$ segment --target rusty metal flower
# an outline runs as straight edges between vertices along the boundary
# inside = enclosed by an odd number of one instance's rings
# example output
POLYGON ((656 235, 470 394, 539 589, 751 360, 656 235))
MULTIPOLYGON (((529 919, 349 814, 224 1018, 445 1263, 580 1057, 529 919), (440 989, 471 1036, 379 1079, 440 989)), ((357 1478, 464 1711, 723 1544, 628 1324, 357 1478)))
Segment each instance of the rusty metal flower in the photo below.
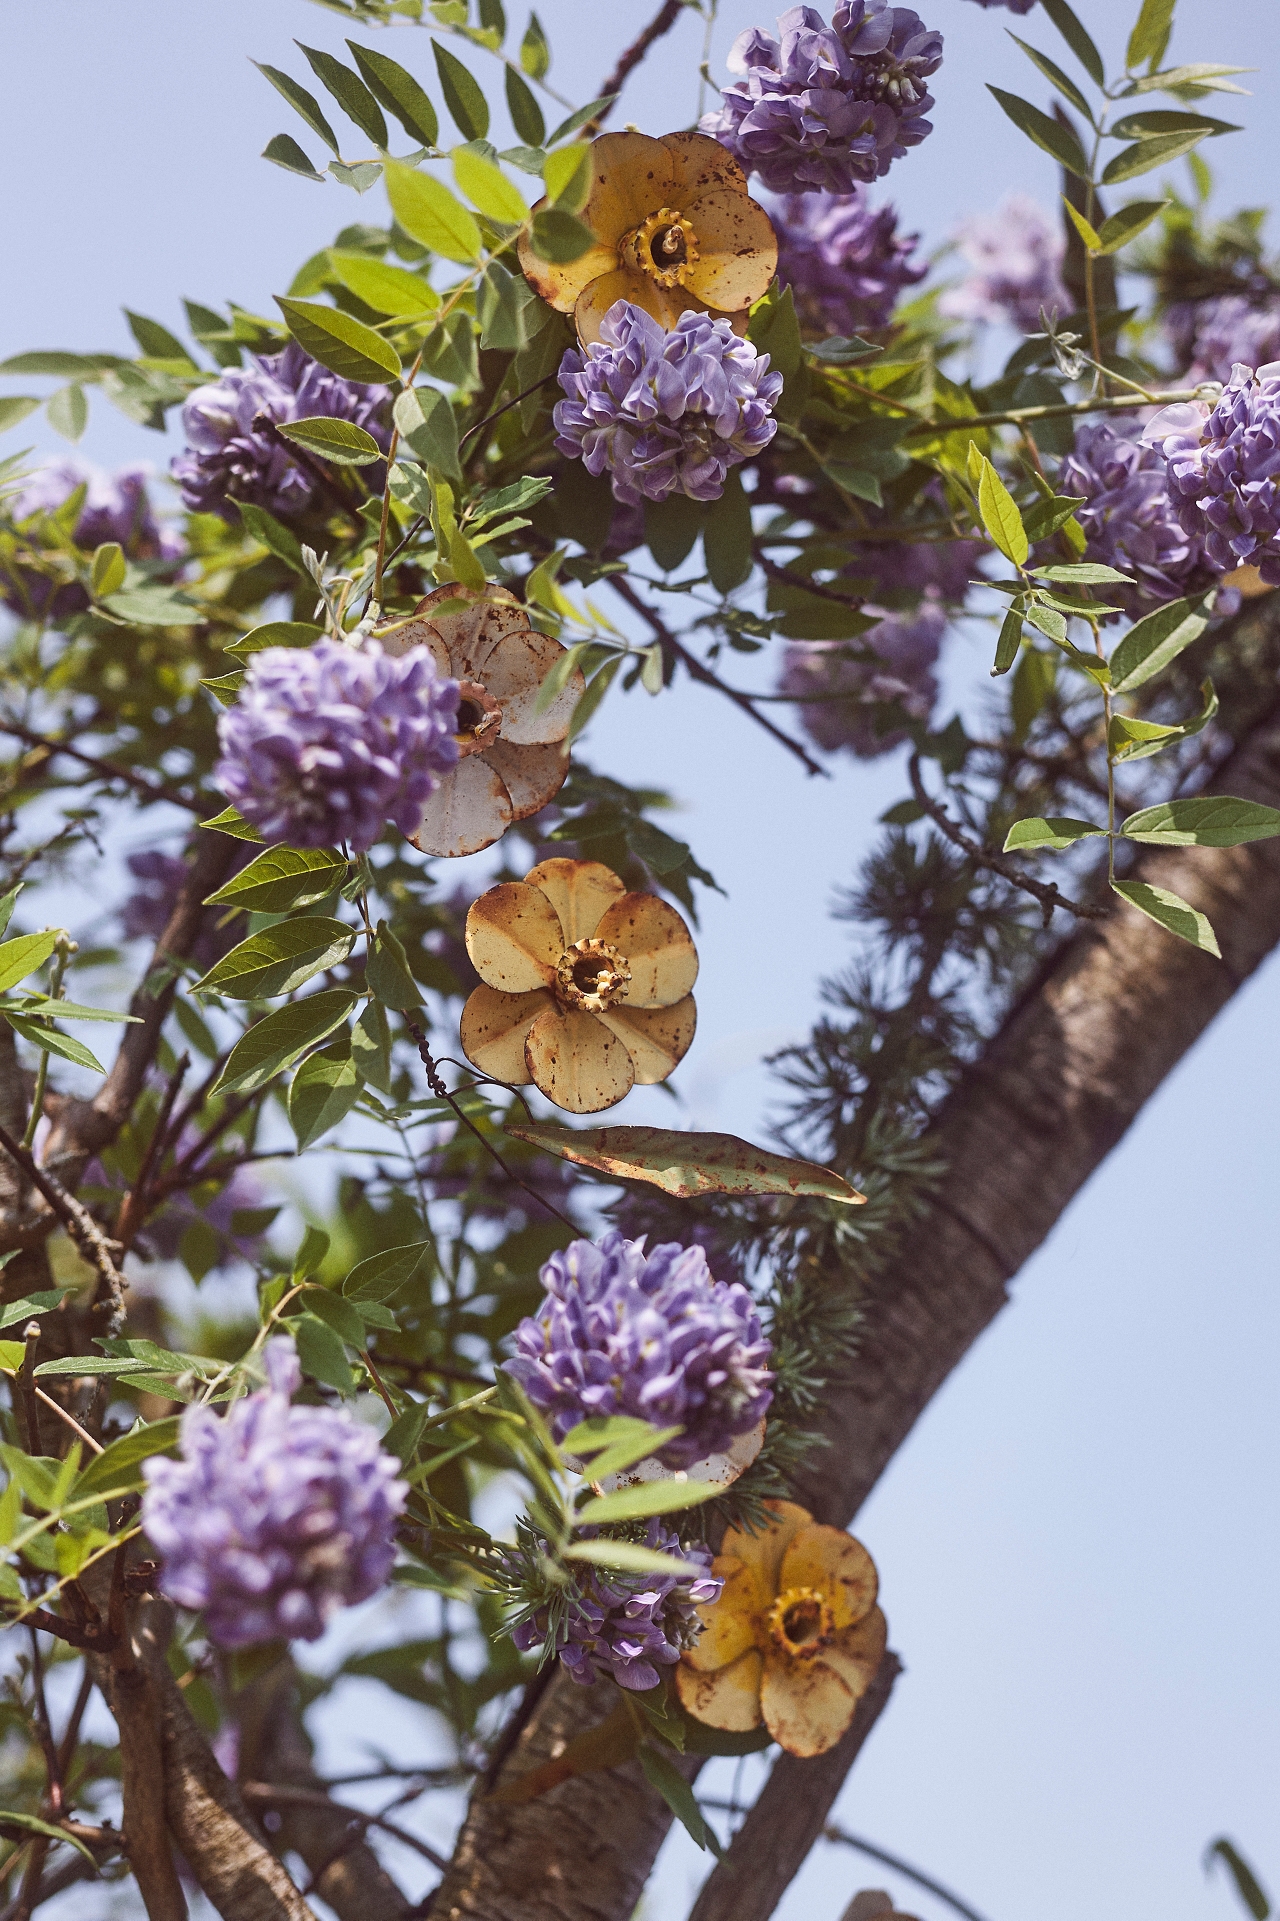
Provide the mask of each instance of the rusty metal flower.
POLYGON ((483 984, 472 992, 462 1012, 461 1043, 467 1058, 483 1072, 515 1085, 534 1083, 551 1102, 569 1112, 590 1114, 618 1104, 634 1086, 667 1080, 691 1044, 697 1019, 692 990, 698 971, 698 958, 687 927, 676 910, 654 895, 627 891, 619 876, 601 863, 557 858, 535 865, 524 882, 498 885, 473 903, 467 918, 466 946, 483 984))
POLYGON ((558 792, 570 766, 565 736, 585 682, 576 669, 543 712, 536 709, 539 687, 564 650, 558 641, 531 628, 526 610, 509 594, 493 585, 480 592, 450 584, 425 597, 408 619, 378 631, 384 650, 397 655, 422 644, 431 651, 442 674, 459 683, 456 768, 442 777, 426 805, 412 842, 428 854, 452 857, 473 853, 495 842, 513 822, 537 814, 558 792))
POLYGON ((657 139, 635 132, 602 134, 591 145, 592 183, 582 216, 597 242, 575 261, 560 263, 539 259, 527 238, 520 242, 520 264, 532 287, 559 312, 572 312, 580 339, 586 344, 598 339, 601 320, 618 299, 630 301, 669 329, 690 308, 729 316, 742 314, 767 291, 776 271, 777 245, 769 215, 748 194, 745 173, 719 142, 699 133, 673 133, 657 139))
POLYGON ((844 1734, 883 1657, 888 1631, 877 1602, 878 1576, 866 1548, 842 1530, 813 1522, 810 1513, 791 1502, 766 1501, 771 1523, 757 1535, 730 1528, 712 1570, 725 1581, 719 1600, 700 1609, 704 1632, 675 1671, 678 1694, 688 1714, 712 1727, 747 1733, 765 1722, 771 1737, 790 1753, 806 1758, 828 1751, 844 1734))

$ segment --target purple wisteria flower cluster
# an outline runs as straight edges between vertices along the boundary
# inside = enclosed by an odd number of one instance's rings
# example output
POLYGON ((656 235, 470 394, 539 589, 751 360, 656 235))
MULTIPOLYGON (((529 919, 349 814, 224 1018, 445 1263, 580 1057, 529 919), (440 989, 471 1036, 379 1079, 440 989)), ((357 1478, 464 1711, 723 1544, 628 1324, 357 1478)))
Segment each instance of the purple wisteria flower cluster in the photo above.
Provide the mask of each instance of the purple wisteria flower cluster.
POLYGON ((1167 466, 1168 491, 1184 533, 1202 542, 1208 565, 1222 574, 1252 564, 1269 585, 1280 586, 1280 361, 1254 369, 1236 364, 1219 401, 1211 409, 1200 403, 1179 403, 1162 410, 1144 428, 1143 439, 1160 449, 1167 466))
POLYGON ((302 1378, 292 1340, 278 1336, 265 1345, 268 1388, 235 1402, 222 1418, 208 1406, 192 1405, 181 1418, 182 1460, 148 1460, 142 1526, 163 1560, 162 1591, 181 1606, 204 1610, 210 1637, 224 1647, 239 1647, 278 1638, 316 1639, 336 1609, 367 1599, 386 1582, 395 1559, 395 1526, 409 1490, 397 1477, 399 1463, 382 1449, 375 1434, 344 1410, 289 1404, 302 1378))
POLYGON ((721 108, 703 117, 700 130, 722 142, 770 190, 781 193, 824 190, 847 195, 857 181, 873 181, 933 129, 924 115, 934 103, 924 83, 942 62, 942 35, 926 28, 915 11, 880 0, 840 0, 829 26, 812 6, 790 7, 777 19, 777 38, 756 27, 738 35, 726 65, 743 79, 723 91, 721 108))
POLYGON ((219 787, 265 839, 303 849, 346 844, 354 853, 368 851, 390 820, 405 836, 418 829, 424 804, 443 774, 456 766, 458 682, 441 677, 429 649, 417 646, 398 658, 387 654, 375 640, 357 647, 325 638, 311 649, 270 648, 253 656, 237 703, 219 717, 221 757, 213 773, 219 787))
POLYGON ((729 320, 690 310, 668 331, 633 303, 619 300, 604 315, 598 342, 564 353, 558 379, 566 396, 553 410, 557 449, 568 456, 580 456, 591 475, 609 473, 615 498, 627 504, 662 500, 677 492, 705 502, 721 497, 729 468, 763 451, 777 432, 771 410, 782 390, 782 375, 769 371, 769 356, 734 334, 729 320))
POLYGON ((846 335, 886 326, 904 288, 923 280, 928 267, 912 258, 920 236, 900 237, 897 232, 898 214, 891 204, 872 209, 859 186, 847 195, 787 195, 772 216, 779 245, 778 272, 781 283, 790 285, 801 322, 814 330, 846 335))
POLYGON ((1076 516, 1087 538, 1089 558, 1136 577, 1137 587, 1108 589, 1108 597, 1134 615, 1149 610, 1152 605, 1204 592, 1222 571, 1210 564, 1202 536, 1182 521, 1168 491, 1165 462, 1158 450, 1117 426, 1102 423, 1077 428, 1073 449, 1060 466, 1056 484, 1058 493, 1086 499, 1076 516))
MULTIPOLYGON (((278 355, 253 358, 248 368, 230 370, 189 395, 182 412, 187 449, 173 459, 170 470, 181 487, 184 505, 190 510, 217 514, 234 522, 233 501, 259 505, 285 521, 313 511, 321 501, 317 477, 259 423, 260 416, 273 425, 318 415, 350 421, 367 431, 385 450, 389 445, 386 390, 353 383, 319 365, 292 340, 278 355)), ((364 469, 373 489, 381 489, 380 469, 364 469)))
MULTIPOLYGON (((689 1562, 689 1575, 637 1573, 580 1565, 564 1601, 565 1615, 556 1650, 575 1682, 592 1686, 598 1676, 612 1679, 624 1688, 642 1691, 658 1685, 661 1669, 675 1667, 683 1650, 697 1639, 701 1626, 696 1609, 717 1600, 724 1582, 711 1573, 711 1551, 701 1543, 683 1547, 675 1533, 660 1522, 650 1521, 644 1544, 655 1550, 689 1562)), ((550 1611, 543 1609, 511 1631, 517 1648, 527 1651, 547 1639, 550 1611)))
POLYGON ((1227 295, 1209 300, 1174 304, 1165 315, 1165 325, 1179 362, 1191 381, 1215 380, 1226 383, 1237 363, 1256 369, 1280 358, 1280 297, 1272 295, 1258 302, 1241 295, 1227 295))
POLYGON ((713 1279, 702 1247, 665 1243, 646 1254, 643 1237, 632 1242, 612 1230, 596 1245, 580 1239, 552 1256, 539 1272, 547 1293, 536 1316, 524 1318, 516 1332, 517 1356, 503 1365, 547 1419, 556 1440, 586 1418, 624 1414, 662 1426, 681 1425, 685 1431, 661 1450, 656 1458, 676 1471, 723 1450, 758 1424, 771 1402, 770 1342, 763 1336, 755 1304, 744 1286, 713 1279))
POLYGON ((914 720, 929 720, 939 687, 934 673, 947 623, 946 613, 932 594, 909 615, 888 615, 852 642, 807 643, 786 649, 778 690, 801 700, 798 717, 813 742, 829 752, 844 750, 861 759, 875 758, 900 745, 908 737, 901 727, 882 728, 885 707, 897 707, 914 720), (868 658, 859 658, 858 650, 872 650, 868 658))
MULTIPOLYGON (((73 458, 53 462, 33 472, 7 502, 7 515, 17 527, 39 514, 55 514, 82 486, 85 490, 72 535, 75 546, 87 554, 103 543, 117 542, 130 560, 175 560, 184 552, 180 540, 157 520, 146 491, 148 469, 133 466, 110 474, 73 458)), ((0 572, 0 600, 26 618, 67 619, 90 606, 88 593, 75 581, 62 584, 33 567, 19 565, 0 572)))
POLYGON ((1038 329, 1040 309, 1065 311, 1071 306, 1061 278, 1065 241, 1059 226, 1028 196, 1011 193, 992 214, 972 217, 956 230, 955 238, 959 253, 971 270, 965 279, 942 295, 938 307, 945 316, 969 322, 1004 323, 1027 333, 1038 329))

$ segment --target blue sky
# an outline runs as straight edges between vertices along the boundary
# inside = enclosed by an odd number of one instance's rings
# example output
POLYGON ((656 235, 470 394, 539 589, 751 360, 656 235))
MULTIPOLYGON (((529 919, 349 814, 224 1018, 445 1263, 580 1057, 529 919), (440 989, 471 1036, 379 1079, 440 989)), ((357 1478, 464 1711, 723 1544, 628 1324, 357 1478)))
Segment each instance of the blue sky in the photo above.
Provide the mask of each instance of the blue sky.
MULTIPOLYGON (((1274 1620, 1278 1581, 1275 1089, 1280 1080, 1280 979, 1274 961, 1247 987, 1165 1087, 1016 1283, 1013 1304, 938 1397, 871 1499, 858 1527, 881 1565, 886 1609, 908 1672, 841 1799, 839 1819, 953 1884, 992 1921, 1160 1916, 1160 1921, 1228 1921, 1235 1897, 1200 1874, 1200 1850, 1218 1832, 1233 1834, 1280 1893, 1274 1791, 1280 1772, 1280 1676, 1274 1620)), ((251 57, 306 74, 292 38, 341 52, 341 21, 304 0, 113 0, 49 0, 0 21, 9 175, 0 355, 35 347, 129 349, 122 305, 180 325, 180 296, 267 308, 301 261, 351 219, 383 217, 379 188, 364 200, 294 179, 256 158, 273 132, 310 139, 249 63, 251 57)), ((680 1079, 690 1114, 703 1125, 758 1128, 768 1095, 758 1056, 805 1029, 847 944, 828 907, 870 843, 877 814, 905 791, 901 765, 843 766, 813 782, 718 698, 686 685, 672 698, 616 702, 591 731, 591 758, 626 777, 664 782, 686 803, 680 829, 728 891, 704 912, 700 1041, 680 1079)), ((1041 100, 1045 91, 1004 28, 1064 57, 1042 12, 1020 19, 961 0, 927 0, 925 16, 948 36, 933 137, 894 168, 886 188, 931 247, 1013 185, 1053 205, 1053 164, 1021 140, 982 88, 984 79, 1041 100)), ((1217 107, 1247 131, 1210 144, 1222 208, 1266 199, 1277 174, 1275 0, 1180 0, 1174 56, 1262 65, 1248 98, 1217 107)), ((586 101, 649 6, 541 0, 560 90, 586 101)), ((634 80, 624 117, 655 133, 693 118, 702 26, 690 15, 634 80)), ((857 1887, 886 1885, 923 1921, 946 1910, 843 1850, 818 1850, 779 1910, 784 1921, 835 1921, 857 1887)), ((169 457, 165 442, 99 409, 83 449, 102 463, 169 457)), ((705 1864, 679 1839, 670 1845, 646 1911, 653 1921, 677 1914, 705 1864)), ((735 32, 768 17, 749 0, 725 0, 711 50, 714 75, 735 32)), ((1081 0, 1079 11, 1108 53, 1131 24, 1114 0, 1081 0)), ((953 643, 953 679, 980 686, 988 638, 980 628, 953 643)), ((405 30, 380 39, 436 90, 426 36, 405 30)), ((8 442, 65 451, 38 417, 8 442)), ((653 1094, 626 1119, 671 1114, 653 1094)))

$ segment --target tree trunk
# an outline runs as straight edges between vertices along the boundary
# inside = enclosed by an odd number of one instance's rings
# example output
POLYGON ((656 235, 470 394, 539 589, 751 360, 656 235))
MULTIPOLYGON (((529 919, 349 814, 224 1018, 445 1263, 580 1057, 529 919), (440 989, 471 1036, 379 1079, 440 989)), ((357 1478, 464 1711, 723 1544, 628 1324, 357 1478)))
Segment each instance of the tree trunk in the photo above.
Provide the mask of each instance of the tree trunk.
MULTIPOLYGON (((1048 960, 945 1105, 930 1131, 930 1143, 948 1170, 933 1208, 908 1238, 868 1301, 859 1354, 826 1402, 825 1430, 834 1445, 815 1452, 794 1496, 827 1523, 846 1526, 932 1397, 1008 1299, 1008 1284, 1163 1080, 1280 939, 1280 839, 1238 848, 1150 852, 1140 861, 1139 875, 1179 894, 1210 916, 1223 951, 1221 962, 1190 947, 1125 906, 1104 923, 1081 926, 1048 960)), ((512 1809, 475 1798, 431 1919, 627 1921, 671 1818, 653 1794, 619 1773, 570 1780, 543 1800, 512 1809)), ((765 1844, 784 1858, 838 1793, 842 1771, 819 1783, 807 1770, 805 1794, 769 1797, 743 1824, 725 1867, 716 1869, 702 1898, 712 1900, 720 1878, 733 1873, 735 1921, 764 1921, 783 1890, 735 1871, 765 1844)), ((1274 704, 1255 721, 1210 788, 1280 808, 1280 707, 1274 704)), ((504 1780, 547 1756, 592 1718, 582 1690, 558 1676, 503 1769, 504 1780)), ((1268 629, 1259 674, 1274 675, 1279 608, 1266 604, 1248 617, 1268 629)))

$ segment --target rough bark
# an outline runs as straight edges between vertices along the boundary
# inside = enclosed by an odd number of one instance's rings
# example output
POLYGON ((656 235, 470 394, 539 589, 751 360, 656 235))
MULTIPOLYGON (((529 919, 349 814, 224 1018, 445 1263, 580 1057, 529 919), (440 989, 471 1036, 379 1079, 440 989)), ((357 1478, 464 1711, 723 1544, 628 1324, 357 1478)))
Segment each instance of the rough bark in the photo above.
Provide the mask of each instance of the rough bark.
MULTIPOLYGON (((938 1116, 931 1138, 948 1171, 935 1205, 904 1245, 869 1302, 860 1353, 827 1403, 826 1428, 833 1445, 818 1452, 796 1485, 796 1497, 827 1523, 846 1526, 929 1401, 1008 1299, 1008 1285, 1163 1080, 1280 939, 1280 840, 1238 848, 1152 852, 1140 862, 1139 875, 1181 895, 1210 916, 1223 950, 1221 962, 1196 951, 1127 908, 1077 931, 1052 955, 938 1116)), ((627 1921, 670 1820, 664 1807, 616 1774, 570 1781, 543 1800, 512 1809, 475 1799, 432 1918, 536 1921, 627 1921)), ((1280 808, 1280 713, 1273 707, 1256 720, 1213 783, 1213 789, 1280 808)), ((502 1779, 545 1757, 595 1717, 572 1683, 557 1678, 503 1771, 502 1779)), ((791 1852, 791 1823, 802 1832, 809 1813, 800 1795, 748 1817, 729 1855, 756 1849, 761 1828, 773 1850, 791 1852)), ((751 1905, 749 1877, 735 1875, 735 1921, 771 1914, 777 1898, 751 1905)), ((1260 617, 1275 627, 1280 614, 1269 606, 1260 617)))
POLYGON ((902 1665, 892 1650, 884 1658, 845 1735, 825 1756, 803 1760, 785 1754, 776 1762, 753 1809, 749 1836, 745 1825, 736 1838, 726 1867, 713 1872, 690 1912, 689 1921, 742 1921, 743 1915, 770 1915, 823 1829, 832 1802, 889 1697, 902 1665))

